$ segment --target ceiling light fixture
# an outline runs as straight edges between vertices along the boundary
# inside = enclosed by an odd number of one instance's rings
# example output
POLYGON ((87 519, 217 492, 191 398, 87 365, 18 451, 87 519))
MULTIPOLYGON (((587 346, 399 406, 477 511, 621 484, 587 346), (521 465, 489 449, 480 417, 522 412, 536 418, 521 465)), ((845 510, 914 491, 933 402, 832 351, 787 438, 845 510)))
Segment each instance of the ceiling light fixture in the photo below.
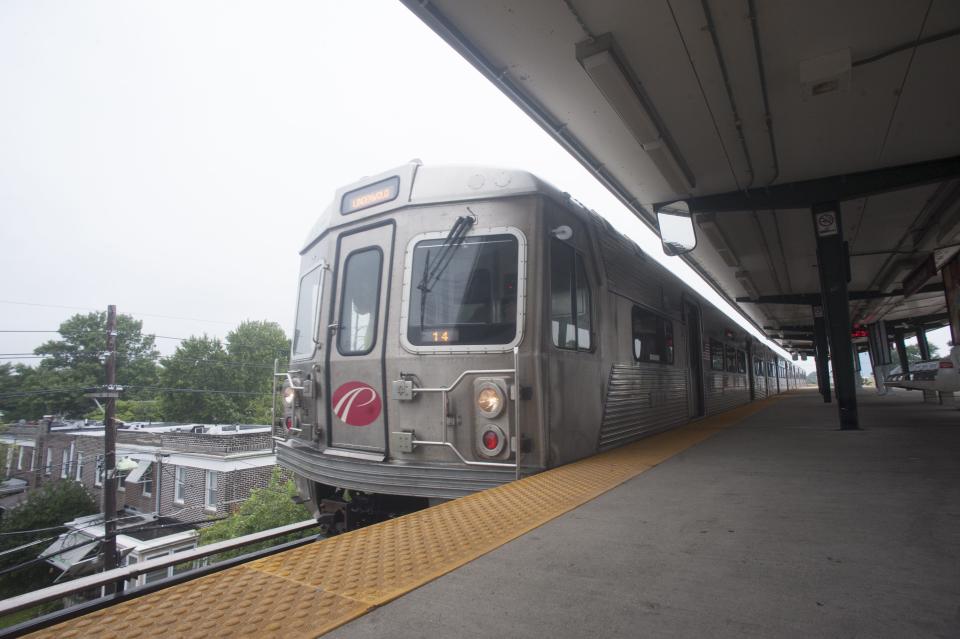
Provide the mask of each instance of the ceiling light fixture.
POLYGON ((625 62, 611 34, 607 33, 576 45, 576 58, 657 168, 676 195, 689 194, 695 186, 695 180, 663 123, 635 75, 625 62))

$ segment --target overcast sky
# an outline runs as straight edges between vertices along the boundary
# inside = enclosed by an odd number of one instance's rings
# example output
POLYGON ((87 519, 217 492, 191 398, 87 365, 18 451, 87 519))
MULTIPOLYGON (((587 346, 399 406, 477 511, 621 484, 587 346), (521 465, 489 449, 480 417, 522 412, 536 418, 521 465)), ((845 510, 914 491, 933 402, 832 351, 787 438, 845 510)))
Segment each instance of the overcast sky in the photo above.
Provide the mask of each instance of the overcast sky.
MULTIPOLYGON (((176 338, 205 333, 222 337, 242 319, 272 320, 291 331, 300 247, 312 224, 338 187, 419 157, 426 164, 467 163, 506 166, 533 171, 607 217, 656 258, 671 264, 688 280, 692 272, 680 262, 663 257, 657 239, 609 193, 510 102, 397 1, 173 2, 3 0, 0 4, 0 209, 2 220, 0 330, 51 330, 75 312, 104 309, 111 303, 143 320, 145 331, 176 338)), ((26 353, 56 334, 0 333, 0 353, 26 353)), ((159 338, 160 351, 170 354, 178 342, 159 338)))

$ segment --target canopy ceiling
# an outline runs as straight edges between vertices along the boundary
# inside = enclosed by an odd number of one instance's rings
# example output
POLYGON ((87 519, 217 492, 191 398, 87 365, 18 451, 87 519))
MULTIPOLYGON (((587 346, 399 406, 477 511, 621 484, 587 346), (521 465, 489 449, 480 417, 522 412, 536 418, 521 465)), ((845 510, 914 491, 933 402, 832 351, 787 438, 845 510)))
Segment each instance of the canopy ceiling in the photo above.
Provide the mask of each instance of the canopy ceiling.
POLYGON ((896 294, 908 274, 932 254, 939 266, 952 256, 960 239, 960 5, 951 0, 766 1, 670 0, 631 2, 608 0, 496 0, 472 2, 403 0, 405 4, 544 127, 656 231, 654 205, 680 199, 692 201, 700 243, 686 259, 755 323, 791 350, 808 350, 806 330, 812 322, 811 295, 820 291, 812 216, 804 198, 840 199, 843 230, 851 258, 851 316, 855 322, 925 317, 944 325, 945 301, 934 274, 923 291, 905 298, 896 294), (625 84, 616 87, 617 71, 597 80, 611 59, 625 84))

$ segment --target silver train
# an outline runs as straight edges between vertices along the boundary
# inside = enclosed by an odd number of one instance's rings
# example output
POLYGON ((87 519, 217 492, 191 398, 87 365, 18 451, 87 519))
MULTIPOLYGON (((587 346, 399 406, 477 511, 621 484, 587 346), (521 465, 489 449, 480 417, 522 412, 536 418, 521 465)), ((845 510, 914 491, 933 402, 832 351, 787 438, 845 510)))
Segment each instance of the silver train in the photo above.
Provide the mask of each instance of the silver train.
POLYGON ((291 364, 283 385, 285 440, 277 443, 278 462, 295 473, 301 496, 321 521, 336 529, 350 528, 442 499, 458 497, 553 467, 803 384, 803 371, 780 358, 591 211, 529 173, 480 167, 426 167, 415 162, 341 189, 309 234, 302 256, 291 364))

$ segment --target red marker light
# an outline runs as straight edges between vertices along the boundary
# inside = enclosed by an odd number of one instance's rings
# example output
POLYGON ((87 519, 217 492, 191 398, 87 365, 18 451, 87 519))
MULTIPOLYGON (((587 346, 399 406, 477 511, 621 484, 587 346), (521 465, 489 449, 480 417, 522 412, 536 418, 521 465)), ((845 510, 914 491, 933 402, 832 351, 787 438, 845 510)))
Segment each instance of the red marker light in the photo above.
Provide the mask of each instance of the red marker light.
POLYGON ((291 430, 293 427, 293 418, 291 417, 286 417, 285 424, 287 430, 291 430))
POLYGON ((497 434, 493 431, 487 431, 483 434, 482 441, 485 448, 492 451, 497 449, 499 445, 499 438, 497 434))
POLYGON ((940 361, 939 364, 939 368, 942 369, 950 369, 954 368, 953 364, 951 361, 947 360, 945 361, 940 361))

